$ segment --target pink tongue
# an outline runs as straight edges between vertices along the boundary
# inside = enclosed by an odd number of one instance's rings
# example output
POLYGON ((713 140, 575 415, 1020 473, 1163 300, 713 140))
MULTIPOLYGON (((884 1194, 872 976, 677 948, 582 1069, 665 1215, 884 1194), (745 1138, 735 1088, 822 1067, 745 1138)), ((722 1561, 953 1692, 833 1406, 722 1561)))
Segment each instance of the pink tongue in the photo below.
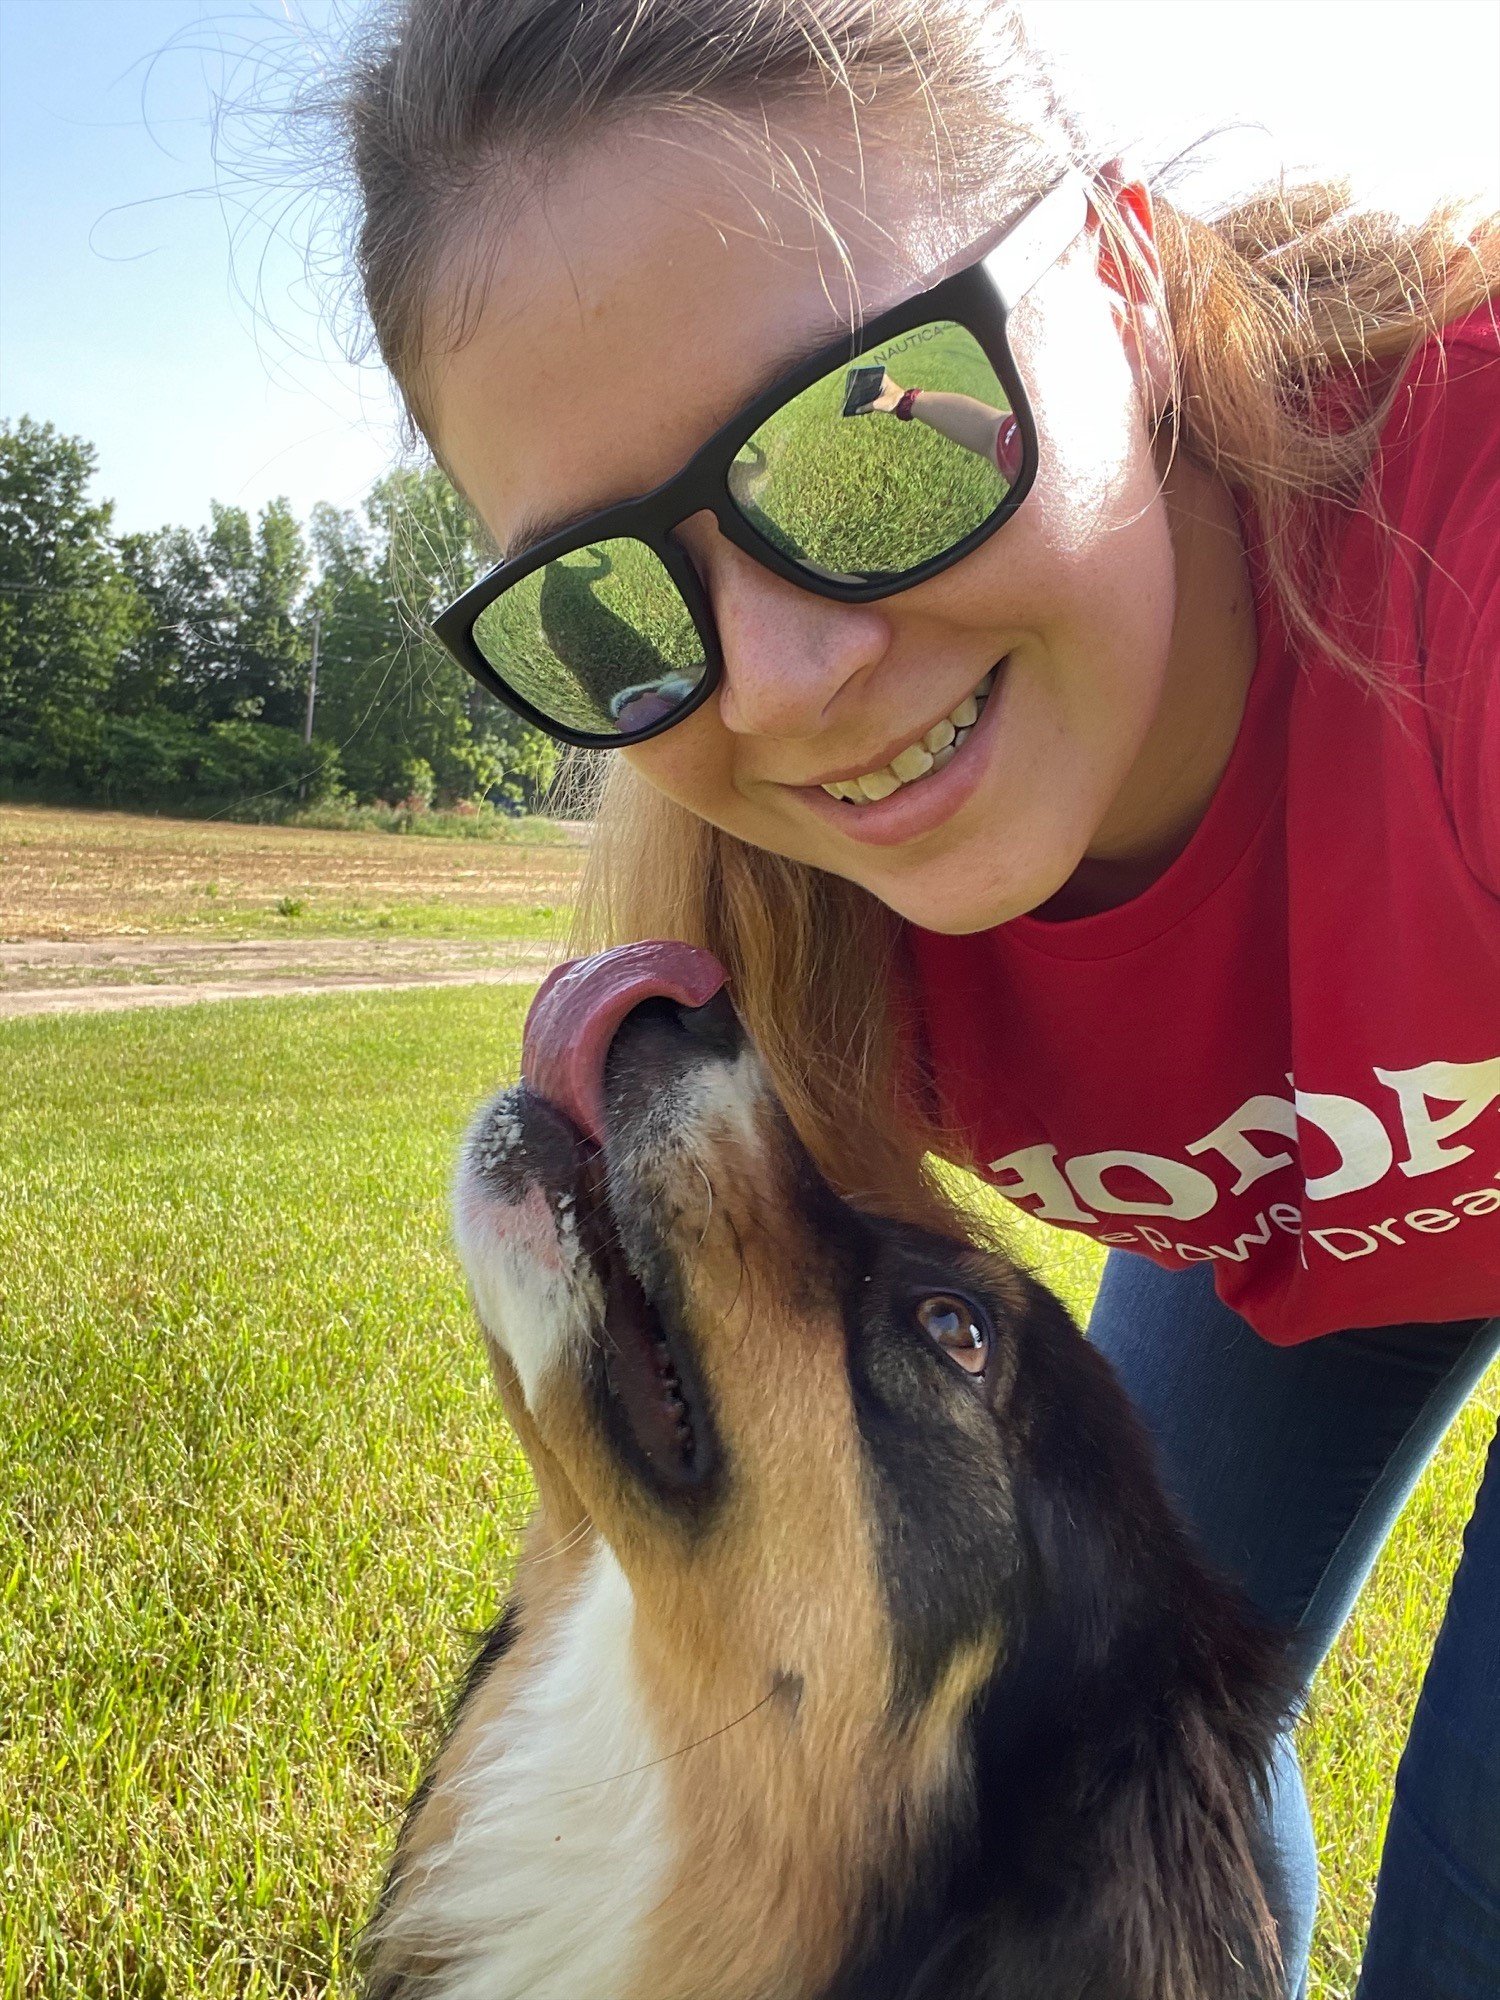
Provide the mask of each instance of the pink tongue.
POLYGON ((663 996, 693 1008, 705 1004, 726 982, 726 973, 712 953, 676 941, 652 941, 628 945, 554 968, 540 987, 529 1012, 523 1036, 522 1076, 532 1090, 561 1109, 588 1137, 602 1143, 605 1116, 602 1090, 605 1056, 625 1016, 646 999, 663 996))

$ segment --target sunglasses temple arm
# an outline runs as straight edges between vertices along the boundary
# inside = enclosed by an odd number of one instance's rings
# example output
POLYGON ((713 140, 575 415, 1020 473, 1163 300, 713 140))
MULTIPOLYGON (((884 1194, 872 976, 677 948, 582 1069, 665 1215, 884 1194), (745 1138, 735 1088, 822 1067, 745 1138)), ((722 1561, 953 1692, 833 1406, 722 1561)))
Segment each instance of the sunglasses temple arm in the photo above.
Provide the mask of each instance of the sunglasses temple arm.
POLYGON ((1014 306, 1075 240, 1087 221, 1090 202, 1089 184, 1081 174, 1071 171, 1059 184, 1032 206, 981 262, 1008 308, 1014 306))

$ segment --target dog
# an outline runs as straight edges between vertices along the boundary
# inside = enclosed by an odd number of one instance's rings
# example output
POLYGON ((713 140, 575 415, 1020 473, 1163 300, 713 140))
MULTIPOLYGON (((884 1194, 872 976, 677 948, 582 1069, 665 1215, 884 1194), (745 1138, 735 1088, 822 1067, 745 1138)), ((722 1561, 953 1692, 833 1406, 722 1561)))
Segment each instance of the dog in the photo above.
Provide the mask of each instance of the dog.
POLYGON ((951 1218, 884 1220, 837 1197, 795 1137, 720 982, 653 976, 649 954, 622 985, 609 956, 568 970, 551 1048, 478 1115, 464 1145, 454 1196, 456 1238, 509 1420, 532 1465, 539 1501, 509 1606, 479 1647, 438 1754, 408 1811, 367 1941, 371 2000, 1209 2000, 1273 2000, 1280 1992, 1273 1928, 1253 1859, 1256 1806, 1291 1697, 1281 1643, 1199 1559, 1163 1495, 1142 1430, 1108 1368, 1048 1292, 1004 1257, 956 1233, 951 1218))

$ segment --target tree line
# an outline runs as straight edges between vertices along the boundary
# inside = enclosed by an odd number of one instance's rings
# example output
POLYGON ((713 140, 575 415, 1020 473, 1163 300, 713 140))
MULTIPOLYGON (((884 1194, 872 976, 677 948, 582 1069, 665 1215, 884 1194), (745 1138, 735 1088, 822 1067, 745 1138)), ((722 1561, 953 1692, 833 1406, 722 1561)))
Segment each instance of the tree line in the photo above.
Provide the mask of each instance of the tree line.
POLYGON ((318 503, 305 530, 285 500, 272 500, 257 513, 214 503, 206 526, 116 535, 111 502, 90 497, 97 456, 89 443, 25 416, 0 425, 0 789, 16 795, 187 809, 231 806, 273 817, 289 807, 337 799, 419 805, 475 800, 533 809, 554 775, 556 747, 485 694, 426 634, 431 613, 470 582, 487 561, 465 507, 437 467, 398 469, 374 485, 358 513, 318 503))

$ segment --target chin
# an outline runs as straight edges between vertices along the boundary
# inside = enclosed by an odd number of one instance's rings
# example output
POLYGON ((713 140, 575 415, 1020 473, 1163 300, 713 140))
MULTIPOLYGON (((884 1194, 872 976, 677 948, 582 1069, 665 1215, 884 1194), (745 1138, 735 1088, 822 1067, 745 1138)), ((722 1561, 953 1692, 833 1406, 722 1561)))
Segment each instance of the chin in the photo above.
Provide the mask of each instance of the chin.
POLYGON ((908 923, 939 935, 958 936, 975 934, 1009 922, 1041 908, 1064 888, 1079 864, 1078 858, 1025 868, 1013 866, 1001 871, 994 866, 997 853, 1004 854, 1006 834, 999 828, 987 838, 968 841, 939 860, 914 869, 872 871, 860 884, 908 923))

